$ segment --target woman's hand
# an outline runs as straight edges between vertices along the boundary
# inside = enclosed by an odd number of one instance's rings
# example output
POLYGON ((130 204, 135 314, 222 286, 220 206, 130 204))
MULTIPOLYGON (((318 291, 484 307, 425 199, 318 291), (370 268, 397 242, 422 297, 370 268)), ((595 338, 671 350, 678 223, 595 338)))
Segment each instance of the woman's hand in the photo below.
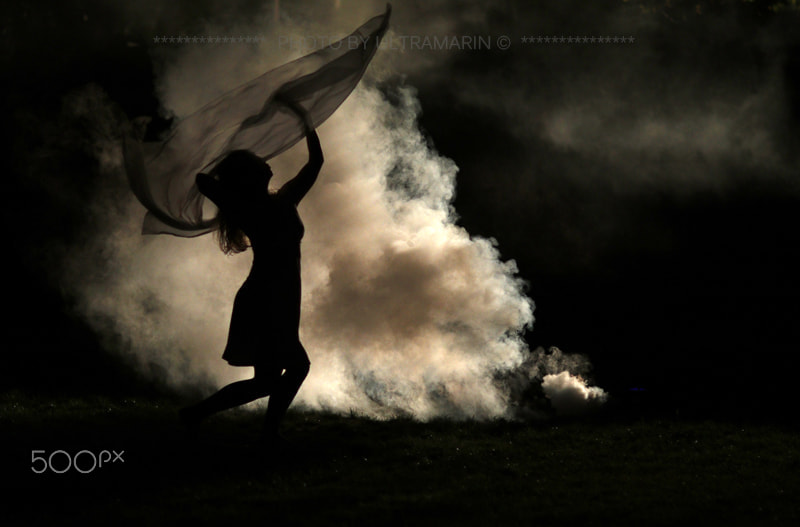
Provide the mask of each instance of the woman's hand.
POLYGON ((314 126, 308 111, 295 101, 285 97, 284 95, 279 93, 275 96, 273 100, 287 107, 299 117, 300 117, 304 124, 307 132, 314 129, 314 126))
POLYGON ((309 113, 297 102, 279 94, 273 99, 286 106, 302 119, 305 125, 305 135, 309 151, 309 161, 296 176, 282 186, 278 193, 297 205, 313 185, 316 180, 324 160, 319 140, 309 113))
POLYGON ((199 191, 220 208, 229 208, 231 204, 227 194, 222 187, 219 181, 209 174, 199 173, 196 176, 195 181, 199 191))
POLYGON ((208 174, 202 173, 198 173, 195 179, 195 183, 201 193, 205 195, 210 197, 208 193, 213 193, 215 189, 218 185, 219 181, 212 176, 208 174))

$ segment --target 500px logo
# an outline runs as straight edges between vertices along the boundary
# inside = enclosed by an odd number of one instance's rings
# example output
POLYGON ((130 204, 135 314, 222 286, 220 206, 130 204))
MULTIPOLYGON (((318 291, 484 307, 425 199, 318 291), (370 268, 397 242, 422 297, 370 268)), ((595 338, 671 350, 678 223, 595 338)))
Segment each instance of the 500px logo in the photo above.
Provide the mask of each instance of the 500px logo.
POLYGON ((125 451, 103 450, 96 454, 89 450, 82 450, 73 455, 63 450, 55 450, 46 457, 37 454, 46 454, 46 450, 31 450, 31 470, 37 474, 41 474, 49 470, 54 473, 61 474, 73 469, 82 474, 87 474, 106 465, 118 462, 124 463, 123 455, 125 451))

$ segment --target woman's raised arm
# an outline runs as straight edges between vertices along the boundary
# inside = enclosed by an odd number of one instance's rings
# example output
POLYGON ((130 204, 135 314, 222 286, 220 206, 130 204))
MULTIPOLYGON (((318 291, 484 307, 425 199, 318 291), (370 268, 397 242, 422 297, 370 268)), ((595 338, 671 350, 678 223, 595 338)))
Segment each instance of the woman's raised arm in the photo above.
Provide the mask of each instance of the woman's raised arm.
POLYGON ((309 115, 302 107, 291 101, 281 101, 301 117, 304 123, 309 155, 309 160, 306 164, 293 179, 284 184, 278 192, 278 194, 289 199, 293 203, 297 205, 312 187, 316 180, 324 160, 322 151, 319 139, 309 115))

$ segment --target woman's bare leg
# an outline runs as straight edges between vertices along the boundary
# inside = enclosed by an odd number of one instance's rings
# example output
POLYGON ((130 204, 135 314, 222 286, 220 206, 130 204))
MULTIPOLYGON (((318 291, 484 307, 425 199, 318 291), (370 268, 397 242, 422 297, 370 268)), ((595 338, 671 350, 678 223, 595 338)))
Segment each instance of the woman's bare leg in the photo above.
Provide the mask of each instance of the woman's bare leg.
POLYGON ((278 436, 279 426, 287 410, 309 372, 310 364, 307 354, 302 344, 298 341, 293 346, 295 347, 290 360, 284 372, 277 381, 271 394, 265 419, 264 436, 269 440, 278 436))
POLYGON ((251 402, 257 399, 268 396, 273 391, 280 377, 280 370, 260 368, 256 367, 254 378, 232 383, 224 387, 206 399, 194 405, 185 408, 180 411, 181 419, 188 424, 194 424, 215 413, 251 402))

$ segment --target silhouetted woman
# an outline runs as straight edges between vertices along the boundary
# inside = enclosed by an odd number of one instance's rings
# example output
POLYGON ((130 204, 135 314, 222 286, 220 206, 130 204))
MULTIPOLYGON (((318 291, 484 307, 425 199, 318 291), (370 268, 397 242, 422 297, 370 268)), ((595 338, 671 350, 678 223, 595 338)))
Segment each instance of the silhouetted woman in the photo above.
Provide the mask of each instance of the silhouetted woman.
POLYGON ((270 442, 278 438, 278 426, 308 373, 310 362, 298 336, 301 295, 300 260, 300 242, 305 229, 295 208, 315 182, 323 162, 323 157, 318 137, 307 113, 297 105, 286 102, 288 106, 304 120, 309 156, 309 161, 294 178, 285 184, 276 192, 269 192, 268 184, 272 175, 270 166, 252 152, 242 150, 230 152, 212 171, 212 175, 198 174, 196 181, 200 191, 217 205, 219 210, 219 240, 221 249, 228 254, 241 252, 251 247, 254 253, 251 271, 235 297, 227 343, 223 356, 232 366, 254 366, 255 373, 252 379, 231 383, 203 401, 181 410, 180 414, 184 424, 193 425, 213 413, 244 404, 270 395, 264 429, 265 439, 270 442))

